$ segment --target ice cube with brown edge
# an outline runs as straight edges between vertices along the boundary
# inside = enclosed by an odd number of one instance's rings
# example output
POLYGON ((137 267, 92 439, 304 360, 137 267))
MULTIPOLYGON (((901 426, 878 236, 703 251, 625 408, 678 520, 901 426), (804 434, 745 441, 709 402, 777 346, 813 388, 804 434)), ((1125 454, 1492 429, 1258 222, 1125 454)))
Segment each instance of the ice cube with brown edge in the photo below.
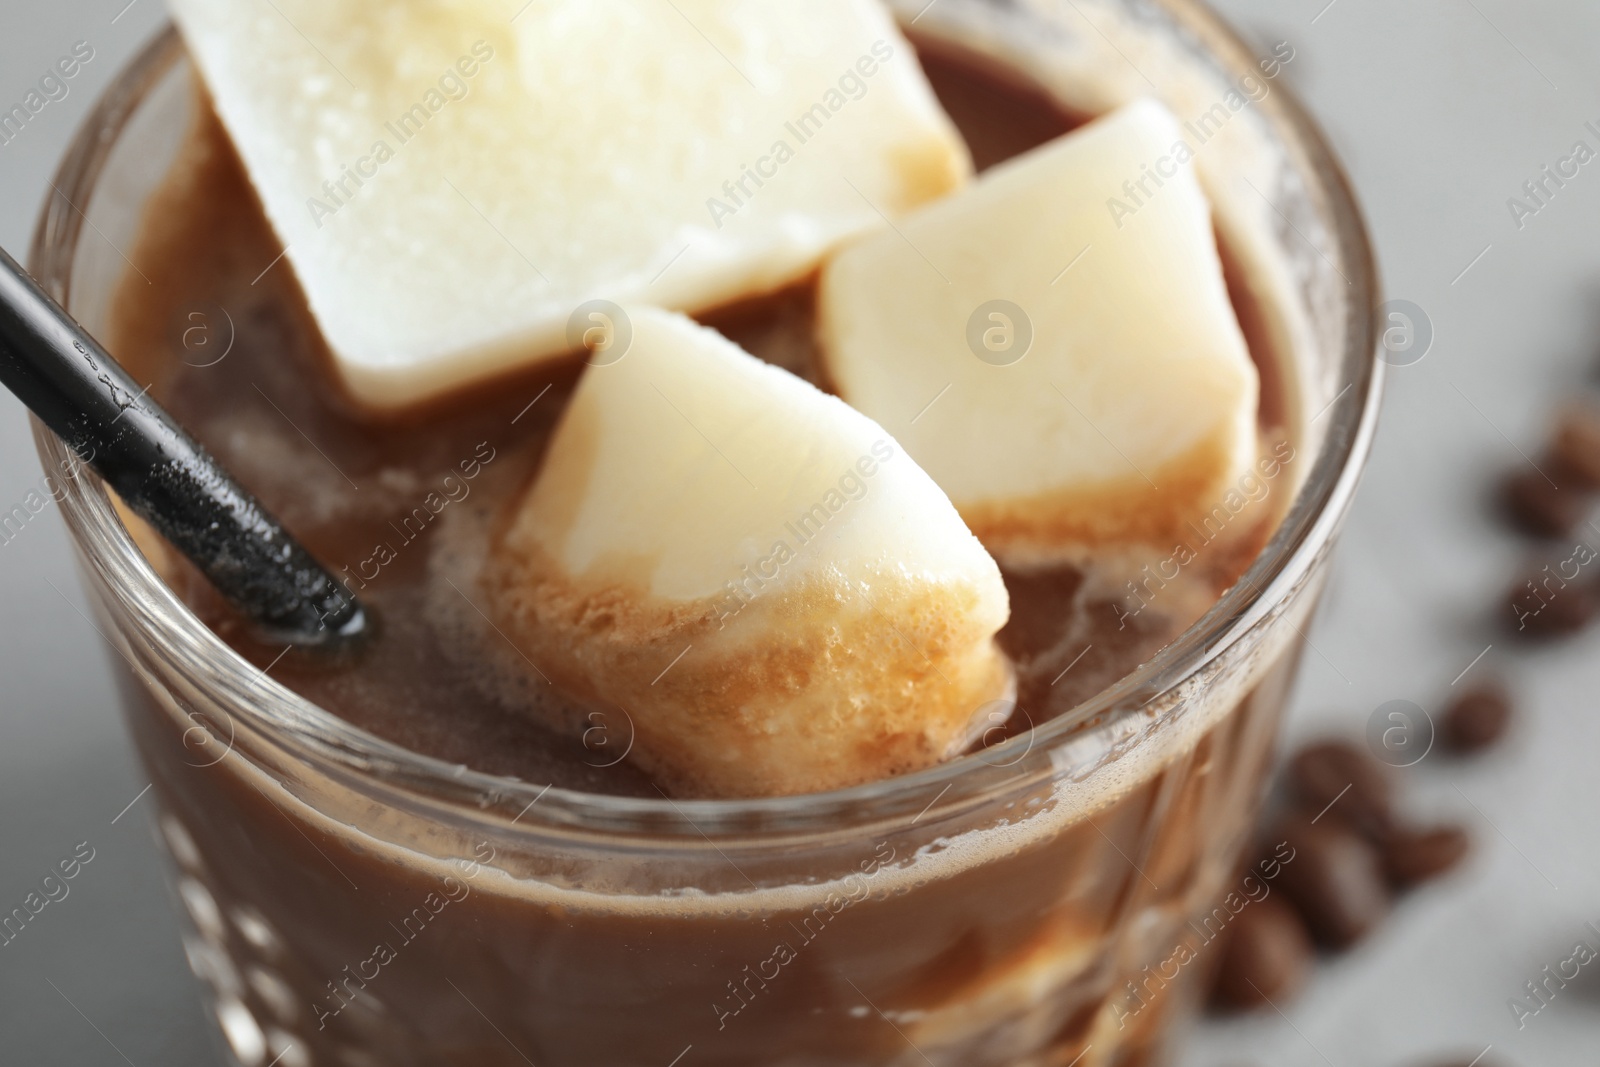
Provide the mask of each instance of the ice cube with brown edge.
POLYGON ((1093 549, 1139 542, 1167 547, 1188 522, 1202 522, 1257 461, 1258 375, 1228 296, 1206 196, 1186 162, 1158 176, 1148 169, 1183 139, 1177 121, 1161 103, 1143 99, 986 172, 967 188, 919 210, 888 232, 861 239, 828 261, 819 284, 819 334, 827 372, 842 397, 887 427, 948 494, 979 538, 1007 563, 1055 557, 1075 546, 1093 549), (1142 181, 1149 195, 1130 198, 1129 183, 1142 181))
POLYGON ((587 367, 534 480, 511 514, 483 582, 508 634, 555 683, 588 706, 621 708, 634 723, 632 759, 681 796, 744 797, 817 792, 881 779, 931 766, 966 749, 1015 690, 1010 668, 993 639, 1008 617, 1008 597, 997 566, 935 483, 882 427, 839 400, 675 313, 634 307, 631 345, 623 355, 587 367))

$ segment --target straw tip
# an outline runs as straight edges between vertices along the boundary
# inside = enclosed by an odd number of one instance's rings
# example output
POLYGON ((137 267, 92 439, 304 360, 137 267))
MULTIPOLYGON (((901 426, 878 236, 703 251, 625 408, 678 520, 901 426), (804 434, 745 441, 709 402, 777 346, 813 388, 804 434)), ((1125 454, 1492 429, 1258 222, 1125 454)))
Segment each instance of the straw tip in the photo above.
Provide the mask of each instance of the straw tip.
POLYGON ((300 647, 326 650, 355 648, 369 638, 375 629, 374 617, 349 593, 341 589, 326 592, 321 597, 308 597, 302 600, 290 611, 274 618, 258 620, 263 630, 273 638, 300 647))

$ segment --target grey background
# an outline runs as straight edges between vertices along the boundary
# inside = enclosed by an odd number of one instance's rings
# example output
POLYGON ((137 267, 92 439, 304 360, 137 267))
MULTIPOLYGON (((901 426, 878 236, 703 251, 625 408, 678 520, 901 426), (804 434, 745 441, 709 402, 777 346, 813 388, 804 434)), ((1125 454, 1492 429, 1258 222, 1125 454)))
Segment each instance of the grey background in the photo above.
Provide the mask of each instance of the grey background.
MULTIPOLYGON (((1590 165, 1519 231, 1506 205, 1522 184, 1583 140, 1600 147, 1583 123, 1600 119, 1600 4, 1574 0, 1217 0, 1255 43, 1291 42, 1299 54, 1286 73, 1343 153, 1375 232, 1389 292, 1427 309, 1438 338, 1424 362, 1394 372, 1377 450, 1313 635, 1290 726, 1291 740, 1330 729, 1357 736, 1376 707, 1398 697, 1437 709, 1458 674, 1493 643, 1467 676, 1496 670, 1514 680, 1526 710, 1510 745, 1467 765, 1431 757, 1406 776, 1409 806, 1421 816, 1464 820, 1477 831, 1478 850, 1463 872, 1402 902, 1380 937, 1319 969, 1308 994, 1277 1013, 1205 1027, 1185 1049, 1185 1067, 1422 1064, 1451 1055, 1521 1064, 1592 1064, 1600 1028, 1600 962, 1519 1030, 1505 1003, 1545 966, 1563 960, 1600 911, 1596 818, 1600 805, 1599 636, 1538 652, 1510 648, 1486 626, 1487 605, 1512 578, 1523 549, 1496 525, 1484 499, 1487 479, 1538 448, 1548 410, 1595 379, 1600 338, 1600 160, 1590 165)), ((65 900, 51 905, 0 956, 0 1064, 200 1064, 216 1058, 184 962, 143 799, 121 814, 145 787, 117 718, 104 647, 87 619, 58 518, 48 511, 0 550, 0 908, 7 911, 82 840, 97 850, 65 900)), ((159 0, 0 0, 0 103, 9 106, 74 42, 87 39, 97 52, 63 101, 51 104, 0 156, 0 244, 21 256, 58 156, 94 97, 163 18, 159 0)), ((40 476, 23 411, 0 395, 0 505, 20 501, 40 476)))

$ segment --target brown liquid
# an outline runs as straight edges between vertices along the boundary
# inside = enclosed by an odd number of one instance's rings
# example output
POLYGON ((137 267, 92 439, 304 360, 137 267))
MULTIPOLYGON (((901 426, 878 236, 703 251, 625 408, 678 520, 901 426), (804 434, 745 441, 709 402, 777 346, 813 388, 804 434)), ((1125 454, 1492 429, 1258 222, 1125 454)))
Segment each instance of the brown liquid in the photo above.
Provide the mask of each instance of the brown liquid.
MULTIPOLYGON (((655 783, 628 764, 611 765, 627 741, 613 709, 554 707, 509 639, 491 627, 489 595, 473 581, 492 522, 531 476, 583 364, 575 361, 501 382, 398 419, 378 420, 348 404, 332 379, 328 355, 290 271, 282 263, 253 281, 279 250, 223 130, 207 113, 137 252, 151 285, 136 277, 120 292, 111 333, 114 352, 174 415, 376 611, 382 630, 356 660, 331 667, 317 657, 259 643, 199 577, 185 567, 171 579, 207 623, 275 678, 354 724, 418 752, 486 772, 592 792, 655 796, 655 783), (552 724, 577 721, 596 726, 577 736, 552 724), (209 365, 232 335, 226 357, 209 365)), ((1123 619, 1129 603, 1121 582, 1092 582, 1076 568, 1006 576, 1015 614, 1000 641, 1019 666, 1020 710, 988 743, 1064 714, 1147 659, 1208 608, 1258 548, 1264 524, 1244 536, 1208 547, 1150 610, 1123 619)), ((972 60, 925 48, 923 58, 932 83, 985 167, 1078 125, 1039 91, 972 60)), ((811 336, 812 290, 808 284, 700 317, 751 352, 818 381, 811 336)), ((1277 419, 1276 376, 1257 327, 1249 335, 1264 374, 1263 409, 1277 419)))
MULTIPOLYGON (((598 843, 485 820, 468 825, 399 791, 370 793, 242 735, 214 760, 192 750, 190 724, 130 673, 123 676, 132 730, 153 780, 193 928, 185 946, 227 1020, 245 1012, 266 1042, 253 1067, 281 1054, 283 1067, 497 1067, 684 1067, 1132 1065, 1151 1055, 1164 1018, 1191 1000, 1206 961, 1153 981, 1141 967, 1164 962, 1224 887, 1251 826, 1295 654, 1264 663, 1252 689, 1196 718, 1159 757, 1139 748, 1095 772, 1082 794, 1034 786, 962 812, 936 808, 919 822, 784 845, 660 846, 646 834, 598 843)), ((193 574, 174 572, 178 589, 227 640, 282 681, 356 724, 419 751, 491 772, 600 792, 653 794, 653 783, 602 750, 548 730, 485 665, 516 657, 432 571, 526 481, 577 374, 576 366, 513 380, 401 421, 377 423, 348 408, 329 387, 321 341, 284 267, 251 281, 279 252, 221 131, 205 119, 136 256, 153 283, 130 282, 118 301, 114 349, 172 410, 324 559, 357 572, 382 541, 395 553, 360 592, 385 620, 383 634, 355 662, 326 664, 254 642, 193 574), (181 346, 191 311, 220 320, 233 316, 234 347, 220 363, 200 369, 216 350, 181 346), (410 537, 402 519, 451 473, 471 492, 410 537), (461 468, 483 441, 495 457, 468 483, 461 468)), ((1023 673, 1023 710, 1034 721, 1061 714, 1138 665, 1213 601, 1253 550, 1259 530, 1196 564, 1122 628, 1106 578, 1090 570, 1007 576, 1015 618, 1002 637, 1023 673)), ((929 52, 928 72, 985 163, 1071 127, 1073 120, 977 64, 929 52)), ((705 318, 754 351, 805 374, 810 293, 802 288, 705 318)))

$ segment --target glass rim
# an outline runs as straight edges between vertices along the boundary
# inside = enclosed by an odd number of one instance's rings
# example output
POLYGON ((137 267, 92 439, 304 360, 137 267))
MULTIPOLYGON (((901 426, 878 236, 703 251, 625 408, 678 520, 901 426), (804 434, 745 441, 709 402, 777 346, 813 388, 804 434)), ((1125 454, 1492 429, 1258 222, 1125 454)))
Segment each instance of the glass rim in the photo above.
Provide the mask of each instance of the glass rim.
MULTIPOLYGON (((509 832, 648 837, 655 847, 677 840, 698 848, 747 836, 810 835, 891 822, 935 808, 950 815, 1057 776, 1060 750, 1093 741, 1107 749, 1149 703, 1192 678, 1266 618, 1309 573, 1347 514, 1375 433, 1384 373, 1379 355, 1378 277, 1370 239, 1349 180, 1317 124, 1289 90, 1281 88, 1260 103, 1276 133, 1299 152, 1311 192, 1320 196, 1349 286, 1344 351, 1339 355, 1338 380, 1349 382, 1324 411, 1332 419, 1315 462, 1271 538, 1240 577, 1203 616, 1142 666, 1068 712, 1003 743, 911 774, 823 793, 733 800, 676 800, 587 793, 479 772, 417 753, 355 727, 262 673, 201 622, 156 573, 123 525, 103 484, 95 477, 65 480, 61 511, 85 565, 135 621, 148 646, 279 748, 371 793, 382 792, 478 819, 496 819, 509 832)), ((30 248, 30 269, 47 291, 68 307, 76 252, 90 198, 124 128, 149 95, 188 54, 170 22, 113 80, 75 134, 54 178, 30 248)), ((1158 0, 1177 26, 1195 35, 1204 54, 1232 70, 1254 62, 1249 49, 1227 24, 1196 0, 1158 0)), ((34 419, 35 441, 48 468, 70 459, 66 444, 34 419)))

